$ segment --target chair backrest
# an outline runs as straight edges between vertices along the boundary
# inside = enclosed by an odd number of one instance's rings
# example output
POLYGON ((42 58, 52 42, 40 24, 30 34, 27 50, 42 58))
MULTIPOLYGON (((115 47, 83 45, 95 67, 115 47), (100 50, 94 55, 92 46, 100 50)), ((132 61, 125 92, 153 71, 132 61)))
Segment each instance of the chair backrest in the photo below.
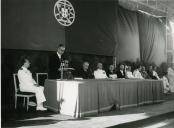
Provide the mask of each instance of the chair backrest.
POLYGON ((45 79, 48 79, 48 73, 36 73, 36 80, 37 84, 42 85, 40 86, 44 86, 45 79))
POLYGON ((18 77, 16 73, 14 73, 13 76, 14 83, 15 89, 15 93, 16 93, 20 90, 19 87, 19 82, 18 77))

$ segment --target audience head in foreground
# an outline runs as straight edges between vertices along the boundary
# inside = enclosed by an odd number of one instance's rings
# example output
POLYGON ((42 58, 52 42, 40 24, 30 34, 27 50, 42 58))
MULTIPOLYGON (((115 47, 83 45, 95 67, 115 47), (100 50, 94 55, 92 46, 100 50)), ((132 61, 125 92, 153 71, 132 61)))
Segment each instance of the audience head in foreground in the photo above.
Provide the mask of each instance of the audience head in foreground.
POLYGON ((19 83, 20 91, 25 92, 31 92, 36 94, 37 108, 35 109, 40 110, 42 111, 47 109, 43 107, 43 102, 47 101, 46 100, 43 92, 44 88, 43 87, 38 85, 34 79, 33 80, 32 74, 28 69, 30 66, 30 61, 27 56, 22 56, 19 62, 20 67, 21 66, 19 70, 18 71, 18 75, 19 83))

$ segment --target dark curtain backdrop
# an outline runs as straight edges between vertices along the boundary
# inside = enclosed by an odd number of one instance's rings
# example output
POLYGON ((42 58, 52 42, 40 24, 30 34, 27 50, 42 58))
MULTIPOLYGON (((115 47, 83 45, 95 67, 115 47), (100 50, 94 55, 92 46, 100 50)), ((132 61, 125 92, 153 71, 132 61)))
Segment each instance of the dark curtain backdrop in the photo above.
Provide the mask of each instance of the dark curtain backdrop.
POLYGON ((54 5, 57 0, 29 0, 31 1, 23 0, 2 0, 2 49, 15 49, 51 51, 56 50, 58 43, 65 43, 66 41, 67 52, 73 53, 86 54, 100 55, 111 56, 116 56, 119 62, 127 60, 131 61, 135 61, 139 59, 146 62, 153 62, 157 64, 164 62, 166 57, 165 53, 165 29, 159 19, 147 16, 147 15, 134 12, 123 8, 119 6, 117 1, 104 1, 106 0, 100 1, 97 0, 93 1, 82 1, 70 0, 75 8, 76 13, 76 17, 75 21, 73 25, 65 28, 60 25, 59 24, 54 17, 53 10, 54 5))
POLYGON ((136 12, 131 11, 123 8, 121 7, 119 7, 118 10, 118 12, 116 16, 116 29, 117 33, 114 33, 115 37, 116 37, 115 39, 117 40, 118 44, 117 48, 115 50, 115 55, 117 58, 117 59, 119 62, 127 60, 130 61, 135 61, 140 58, 139 40, 139 33, 138 28, 137 17, 136 12))
POLYGON ((154 63, 158 65, 162 63, 160 62, 166 62, 167 57, 166 56, 165 50, 166 48, 165 31, 165 25, 162 21, 161 19, 152 17, 145 14, 139 13, 137 13, 139 28, 140 47, 140 57, 141 61, 148 63, 154 63))
POLYGON ((54 16, 54 5, 57 0, 2 0, 2 31, 1 29, 2 35, 2 48, 9 49, 22 49, 39 50, 54 51, 58 45, 58 43, 65 43, 65 34, 64 27, 60 26, 58 22, 56 20, 54 16))
POLYGON ((114 31, 116 30, 115 21, 116 21, 115 16, 117 12, 116 10, 118 5, 117 1, 77 1, 74 5, 76 12, 76 16, 75 23, 71 26, 66 28, 66 42, 67 50, 74 53, 82 53, 98 55, 102 55, 113 56, 114 50, 116 48, 114 48, 117 43, 114 36, 116 32, 114 31))

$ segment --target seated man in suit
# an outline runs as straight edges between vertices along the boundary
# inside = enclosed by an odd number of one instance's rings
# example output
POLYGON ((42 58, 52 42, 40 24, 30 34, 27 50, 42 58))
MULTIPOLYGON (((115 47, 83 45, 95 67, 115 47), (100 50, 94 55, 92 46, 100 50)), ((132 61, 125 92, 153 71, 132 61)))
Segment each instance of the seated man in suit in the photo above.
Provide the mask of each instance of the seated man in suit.
POLYGON ((125 69, 124 64, 120 64, 119 67, 119 68, 116 73, 117 74, 117 78, 125 78, 126 74, 125 76, 125 69))
POLYGON ((155 66, 155 70, 154 70, 152 65, 149 66, 148 74, 151 79, 153 79, 158 80, 159 78, 159 77, 156 71, 156 67, 155 66))
POLYGON ((52 55, 49 59, 49 68, 48 77, 51 79, 60 79, 61 75, 59 68, 60 68, 62 58, 62 54, 63 54, 65 50, 65 46, 63 44, 59 44, 58 47, 57 52, 52 55))
POLYGON ((108 78, 106 74, 105 70, 103 70, 103 66, 102 63, 98 63, 97 65, 97 69, 94 71, 94 75, 95 79, 103 79, 108 78))
POLYGON ((89 68, 89 62, 85 61, 84 63, 83 61, 83 66, 82 67, 78 73, 78 76, 83 78, 84 79, 92 79, 93 77, 91 70, 89 68))
POLYGON ((109 68, 106 73, 109 78, 113 78, 113 79, 117 78, 117 75, 114 68, 114 65, 109 65, 109 68))

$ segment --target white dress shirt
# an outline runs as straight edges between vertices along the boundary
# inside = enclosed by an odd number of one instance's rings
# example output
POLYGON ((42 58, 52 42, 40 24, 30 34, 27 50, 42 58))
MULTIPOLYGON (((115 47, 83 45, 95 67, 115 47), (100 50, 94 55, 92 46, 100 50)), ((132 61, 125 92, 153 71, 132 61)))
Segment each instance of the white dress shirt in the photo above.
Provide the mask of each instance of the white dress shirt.
POLYGON ((105 71, 101 69, 98 69, 94 71, 94 75, 95 79, 103 79, 108 78, 105 71))
POLYGON ((154 76, 159 80, 160 79, 156 71, 153 71, 153 76, 154 76))
POLYGON ((57 52, 57 54, 59 58, 60 59, 61 59, 61 55, 57 52))

